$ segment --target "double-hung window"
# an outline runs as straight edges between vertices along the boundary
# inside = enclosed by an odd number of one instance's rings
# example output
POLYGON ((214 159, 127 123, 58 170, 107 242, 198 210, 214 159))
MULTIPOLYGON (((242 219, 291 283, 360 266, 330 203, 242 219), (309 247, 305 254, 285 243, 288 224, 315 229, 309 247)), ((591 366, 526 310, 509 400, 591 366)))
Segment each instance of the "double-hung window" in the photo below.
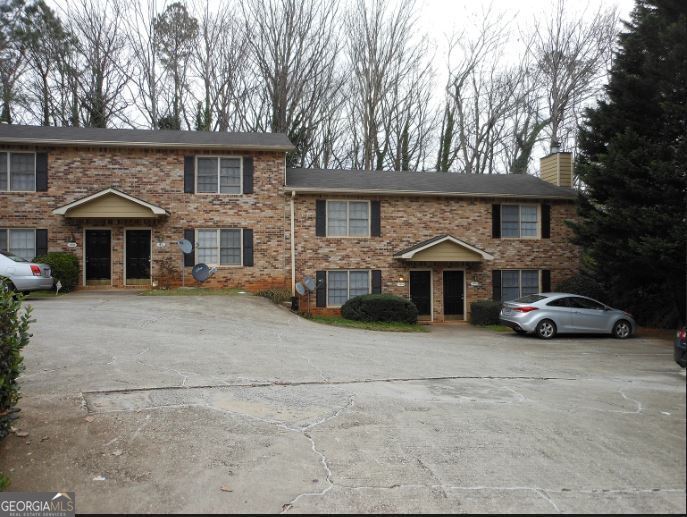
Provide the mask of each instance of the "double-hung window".
POLYGON ((203 193, 236 194, 242 194, 242 161, 240 157, 197 157, 197 165, 196 192, 203 193))
POLYGON ((242 265, 242 229, 199 229, 196 236, 197 246, 196 246, 198 262, 205 263, 211 265, 223 265, 238 266, 242 265))
POLYGON ((539 270, 503 270, 501 273, 501 301, 509 301, 517 299, 530 294, 534 294, 540 292, 539 283, 539 270))
POLYGON ((370 236, 370 203, 367 201, 327 201, 327 236, 334 237, 366 237, 370 236))
POLYGON ((31 261, 36 255, 36 231, 33 229, 0 229, 0 250, 25 259, 31 261))
POLYGON ((501 237, 510 238, 536 238, 538 235, 538 207, 535 205, 511 205, 505 204, 501 206, 501 237))
POLYGON ((340 270, 336 271, 327 271, 327 305, 330 307, 337 307, 342 305, 349 299, 353 297, 370 293, 370 271, 364 270, 340 270))
POLYGON ((0 152, 0 191, 28 191, 32 192, 36 191, 36 157, 35 153, 14 152, 0 152))

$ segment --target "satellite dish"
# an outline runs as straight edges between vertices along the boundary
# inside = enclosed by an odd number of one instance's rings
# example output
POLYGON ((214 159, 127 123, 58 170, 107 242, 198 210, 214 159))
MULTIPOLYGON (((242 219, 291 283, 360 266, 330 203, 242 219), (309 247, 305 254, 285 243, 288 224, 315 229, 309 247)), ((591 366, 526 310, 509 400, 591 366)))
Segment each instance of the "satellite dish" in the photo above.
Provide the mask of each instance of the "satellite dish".
POLYGON ((304 286, 301 282, 297 282, 299 283, 296 283, 295 288, 298 294, 301 295, 305 295, 306 291, 305 287, 304 286))
POLYGON ((193 247, 192 243, 188 240, 187 239, 184 239, 177 241, 177 244, 181 250, 184 254, 188 254, 192 252, 193 248, 193 247))
POLYGON ((209 279, 216 271, 216 268, 211 268, 204 263, 200 263, 193 266, 192 271, 192 275, 194 279, 200 283, 202 283, 209 279))
POLYGON ((316 287, 316 283, 314 279, 311 277, 305 277, 303 281, 304 286, 310 291, 314 291, 316 287))

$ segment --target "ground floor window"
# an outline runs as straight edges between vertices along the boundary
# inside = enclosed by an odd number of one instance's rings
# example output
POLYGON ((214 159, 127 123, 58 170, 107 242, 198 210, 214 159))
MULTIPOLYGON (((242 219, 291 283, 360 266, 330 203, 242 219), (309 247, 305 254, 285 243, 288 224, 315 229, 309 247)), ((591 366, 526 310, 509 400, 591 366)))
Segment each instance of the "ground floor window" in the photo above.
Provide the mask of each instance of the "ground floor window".
POLYGON ((0 229, 0 251, 5 251, 12 255, 15 255, 30 261, 36 256, 36 233, 34 229, 0 229))
POLYGON ((501 301, 511 301, 527 295, 536 293, 540 291, 539 284, 539 270, 501 270, 501 301))
POLYGON ((196 236, 197 246, 196 244, 198 262, 205 263, 211 265, 234 265, 238 266, 242 265, 242 229, 199 229, 196 236))
POLYGON ((342 305, 349 299, 353 297, 370 293, 370 271, 349 270, 327 271, 327 305, 331 307, 337 307, 342 305))

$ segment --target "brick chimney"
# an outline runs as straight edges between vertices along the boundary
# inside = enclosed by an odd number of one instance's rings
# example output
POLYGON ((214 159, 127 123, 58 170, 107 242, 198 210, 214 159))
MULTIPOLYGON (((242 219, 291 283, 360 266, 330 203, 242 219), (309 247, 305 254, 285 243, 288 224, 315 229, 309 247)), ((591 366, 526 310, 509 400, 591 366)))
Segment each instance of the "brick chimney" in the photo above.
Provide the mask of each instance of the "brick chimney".
POLYGON ((560 187, 572 188, 573 176, 573 167, 572 152, 560 152, 560 145, 556 143, 552 143, 550 154, 540 159, 540 175, 541 179, 560 187))

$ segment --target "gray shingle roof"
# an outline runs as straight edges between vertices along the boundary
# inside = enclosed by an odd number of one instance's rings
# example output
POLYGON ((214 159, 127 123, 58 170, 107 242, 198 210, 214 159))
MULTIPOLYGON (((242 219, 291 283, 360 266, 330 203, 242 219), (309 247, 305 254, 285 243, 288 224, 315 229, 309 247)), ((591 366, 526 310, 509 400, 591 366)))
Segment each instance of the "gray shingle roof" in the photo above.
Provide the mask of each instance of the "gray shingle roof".
POLYGON ((482 175, 451 173, 423 172, 391 172, 309 169, 287 168, 286 188, 297 192, 364 193, 452 196, 507 197, 525 197, 559 199, 575 199, 577 193, 572 189, 558 187, 533 176, 527 175, 482 175))
POLYGON ((276 133, 238 133, 162 130, 114 129, 36 126, 0 124, 0 143, 42 145, 85 145, 133 147, 201 148, 207 149, 228 148, 239 150, 265 150, 288 151, 295 149, 285 134, 276 133))

